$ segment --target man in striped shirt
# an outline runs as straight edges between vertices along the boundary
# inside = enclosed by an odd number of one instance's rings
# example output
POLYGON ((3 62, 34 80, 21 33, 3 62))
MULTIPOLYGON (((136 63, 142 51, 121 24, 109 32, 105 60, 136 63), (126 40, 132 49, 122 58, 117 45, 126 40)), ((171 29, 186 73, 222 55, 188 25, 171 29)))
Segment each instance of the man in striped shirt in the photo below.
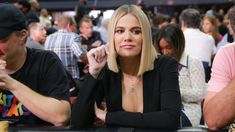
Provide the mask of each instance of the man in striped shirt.
POLYGON ((48 36, 45 43, 45 49, 48 50, 55 52, 58 56, 66 69, 70 74, 75 81, 78 82, 79 76, 79 70, 77 62, 79 60, 83 62, 87 63, 86 50, 83 49, 81 45, 80 38, 81 37, 77 34, 76 33, 76 23, 74 19, 74 18, 67 16, 62 15, 57 17, 57 21, 58 25, 57 25, 59 30, 56 32, 48 36))

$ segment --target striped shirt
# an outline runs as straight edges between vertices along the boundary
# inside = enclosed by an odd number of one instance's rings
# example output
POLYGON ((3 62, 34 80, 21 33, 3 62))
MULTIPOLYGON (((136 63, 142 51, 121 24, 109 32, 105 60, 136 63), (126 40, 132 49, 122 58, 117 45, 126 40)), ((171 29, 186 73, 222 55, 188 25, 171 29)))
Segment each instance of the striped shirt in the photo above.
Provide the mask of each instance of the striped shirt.
POLYGON ((63 30, 59 30, 56 32, 47 37, 45 44, 45 49, 48 50, 55 52, 58 56, 62 62, 67 71, 71 74, 74 79, 80 78, 79 77, 79 71, 77 62, 80 56, 86 54, 86 51, 83 49, 82 48, 79 35, 75 33, 69 32, 67 30, 61 29, 63 30))

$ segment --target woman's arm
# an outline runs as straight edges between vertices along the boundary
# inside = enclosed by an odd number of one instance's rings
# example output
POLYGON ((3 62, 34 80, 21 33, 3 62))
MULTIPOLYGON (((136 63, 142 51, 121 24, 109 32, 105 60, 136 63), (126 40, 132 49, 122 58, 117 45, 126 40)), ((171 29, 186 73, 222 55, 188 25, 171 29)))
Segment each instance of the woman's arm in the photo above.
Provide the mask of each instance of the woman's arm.
POLYGON ((77 98, 77 102, 74 105, 72 110, 71 123, 72 127, 77 128, 79 128, 90 127, 94 121, 95 116, 94 112, 95 96, 95 88, 98 83, 98 80, 95 79, 91 76, 93 75, 88 74, 84 80, 84 81, 80 90, 80 92, 77 98))
POLYGON ((107 56, 106 50, 106 46, 100 46, 100 47, 90 50, 87 55, 88 56, 89 68, 89 73, 82 84, 80 91, 79 95, 78 93, 77 101, 73 107, 71 125, 76 128, 82 128, 91 126, 94 121, 95 117, 94 109, 95 101, 96 99, 100 100, 97 98, 102 98, 102 92, 103 94, 102 88, 98 80, 100 74, 102 74, 101 72, 106 62, 107 56))

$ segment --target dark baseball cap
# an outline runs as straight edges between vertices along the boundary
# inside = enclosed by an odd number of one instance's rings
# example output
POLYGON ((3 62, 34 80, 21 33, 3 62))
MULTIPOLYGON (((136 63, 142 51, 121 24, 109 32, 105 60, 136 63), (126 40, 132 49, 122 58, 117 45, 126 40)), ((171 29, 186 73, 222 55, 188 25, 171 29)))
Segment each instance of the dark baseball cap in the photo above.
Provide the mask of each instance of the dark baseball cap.
POLYGON ((12 4, 5 3, 1 3, 0 6, 0 39, 3 39, 10 35, 12 32, 17 31, 21 31, 22 29, 26 29, 26 19, 22 11, 17 8, 12 4))

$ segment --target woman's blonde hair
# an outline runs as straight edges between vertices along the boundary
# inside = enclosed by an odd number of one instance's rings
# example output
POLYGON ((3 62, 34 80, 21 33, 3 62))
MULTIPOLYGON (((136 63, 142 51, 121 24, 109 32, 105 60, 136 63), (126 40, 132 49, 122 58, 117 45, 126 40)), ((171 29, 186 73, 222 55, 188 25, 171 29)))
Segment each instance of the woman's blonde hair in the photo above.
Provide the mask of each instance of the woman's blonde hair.
POLYGON ((137 75, 141 75, 145 72, 153 69, 154 67, 154 61, 157 57, 157 54, 155 49, 152 43, 152 38, 151 27, 148 19, 144 12, 137 6, 135 5, 123 5, 117 9, 112 16, 109 25, 109 39, 108 43, 110 44, 109 46, 110 54, 108 55, 108 59, 107 61, 109 69, 116 73, 119 72, 119 66, 117 63, 117 56, 118 56, 115 49, 114 39, 115 29, 117 23, 120 18, 128 14, 131 14, 135 16, 140 24, 141 28, 142 36, 142 47, 140 63, 139 69, 137 75))
POLYGON ((212 33, 213 34, 211 34, 214 39, 217 45, 218 42, 217 37, 219 34, 218 25, 217 27, 216 18, 214 15, 207 14, 209 15, 205 15, 203 18, 203 20, 208 20, 212 25, 211 29, 210 29, 212 33))

